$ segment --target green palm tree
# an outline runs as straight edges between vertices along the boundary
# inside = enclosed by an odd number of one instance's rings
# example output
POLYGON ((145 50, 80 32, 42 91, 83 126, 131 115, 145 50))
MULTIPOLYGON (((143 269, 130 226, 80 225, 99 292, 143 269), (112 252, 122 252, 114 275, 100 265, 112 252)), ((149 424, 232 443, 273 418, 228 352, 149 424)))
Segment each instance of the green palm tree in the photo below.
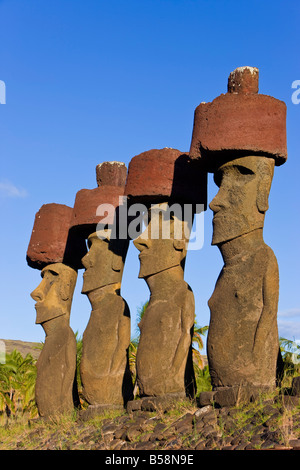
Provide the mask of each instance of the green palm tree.
POLYGON ((12 415, 15 416, 19 412, 23 413, 32 411, 33 415, 36 411, 35 399, 34 395, 36 378, 36 361, 31 354, 27 354, 24 359, 20 352, 15 350, 11 353, 6 355, 6 363, 0 365, 0 411, 5 411, 8 417, 12 415))

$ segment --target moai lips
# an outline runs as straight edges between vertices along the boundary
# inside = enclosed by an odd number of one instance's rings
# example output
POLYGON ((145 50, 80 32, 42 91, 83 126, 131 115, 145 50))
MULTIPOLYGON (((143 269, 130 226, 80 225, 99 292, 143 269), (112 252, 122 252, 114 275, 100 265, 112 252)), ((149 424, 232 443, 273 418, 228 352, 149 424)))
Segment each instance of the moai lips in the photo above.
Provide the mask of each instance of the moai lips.
POLYGON ((274 158, 277 166, 283 164, 287 158, 286 127, 286 107, 285 103, 268 95, 258 94, 258 69, 251 67, 240 67, 230 74, 228 81, 228 92, 219 96, 209 103, 202 103, 195 109, 192 138, 189 155, 191 159, 205 159, 205 167, 211 172, 219 163, 218 158, 225 159, 228 153, 232 156, 234 151, 240 156, 258 154, 274 158))

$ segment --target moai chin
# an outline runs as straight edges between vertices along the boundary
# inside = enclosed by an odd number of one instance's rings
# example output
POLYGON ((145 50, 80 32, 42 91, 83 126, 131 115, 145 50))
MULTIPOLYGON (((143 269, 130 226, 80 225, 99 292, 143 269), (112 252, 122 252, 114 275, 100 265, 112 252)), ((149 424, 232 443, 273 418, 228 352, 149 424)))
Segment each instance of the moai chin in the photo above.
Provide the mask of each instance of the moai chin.
POLYGON ((84 396, 90 405, 89 413, 96 413, 106 408, 123 407, 133 396, 133 385, 129 368, 128 351, 130 340, 130 312, 127 304, 120 294, 121 282, 129 241, 118 237, 118 210, 122 201, 127 170, 123 162, 105 162, 97 166, 96 173, 99 186, 91 190, 83 189, 77 193, 74 208, 71 226, 82 237, 87 238, 89 250, 82 260, 84 269, 82 293, 87 295, 92 307, 91 315, 83 336, 83 346, 80 370, 84 396), (101 210, 101 205, 108 209, 108 214, 103 217, 106 212, 101 210))
POLYGON ((36 215, 33 229, 27 253, 27 261, 29 266, 41 270, 42 281, 36 289, 31 293, 31 297, 36 301, 36 323, 42 326, 46 335, 44 345, 37 362, 37 375, 35 391, 35 398, 40 416, 45 418, 54 417, 60 414, 71 413, 75 406, 79 406, 76 377, 76 338, 69 325, 72 300, 77 278, 77 270, 80 265, 80 258, 85 252, 85 247, 69 237, 69 227, 72 214, 72 208, 58 204, 44 204, 36 215))
POLYGON ((139 251, 140 267, 139 277, 144 278, 150 290, 150 299, 139 326, 140 336, 136 359, 137 373, 137 382, 141 397, 192 397, 195 392, 195 381, 193 369, 191 347, 195 314, 194 298, 192 290, 184 280, 184 268, 190 231, 193 220, 186 221, 183 203, 192 205, 196 203, 206 205, 206 173, 195 172, 195 166, 186 155, 176 149, 166 148, 150 150, 134 157, 130 162, 125 192, 129 199, 129 204, 142 203, 147 207, 148 224, 144 232, 134 240, 134 244, 139 251))
POLYGON ((284 163, 287 155, 285 125, 286 108, 284 103, 271 97, 258 94, 258 68, 242 67, 231 73, 228 82, 228 93, 217 98, 211 103, 202 103, 196 110, 190 154, 191 158, 201 159, 208 171, 213 172, 219 191, 209 205, 213 213, 213 233, 212 244, 217 245, 221 252, 224 264, 209 302, 211 316, 207 341, 207 353, 213 389, 213 400, 221 405, 235 404, 238 399, 249 399, 261 390, 274 388, 281 359, 278 340, 277 313, 279 282, 277 261, 271 248, 264 243, 263 232, 265 214, 268 208, 268 198, 273 176, 274 166, 284 163))

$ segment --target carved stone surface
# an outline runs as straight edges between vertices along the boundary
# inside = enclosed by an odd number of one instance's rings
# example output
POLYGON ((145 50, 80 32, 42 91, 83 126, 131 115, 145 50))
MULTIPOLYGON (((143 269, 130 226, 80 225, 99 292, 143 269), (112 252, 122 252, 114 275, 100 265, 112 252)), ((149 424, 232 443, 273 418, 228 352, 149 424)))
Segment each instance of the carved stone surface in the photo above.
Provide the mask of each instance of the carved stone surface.
POLYGON ((206 209, 207 176, 206 172, 201 170, 201 164, 190 159, 188 155, 176 149, 168 148, 161 149, 152 149, 144 152, 132 158, 129 164, 125 193, 131 203, 155 203, 169 201, 194 204, 196 203, 203 204, 206 209))
POLYGON ((105 186, 117 186, 124 187, 126 182, 127 173, 127 169, 126 165, 122 162, 114 162, 116 161, 111 162, 107 161, 109 162, 104 162, 97 165, 96 170, 96 178, 98 187, 105 186))
POLYGON ((109 240, 109 234, 105 240, 98 238, 97 233, 89 235, 89 251, 82 260, 85 270, 82 292, 88 295, 92 308, 90 319, 83 335, 83 347, 80 368, 84 396, 90 405, 117 405, 124 406, 133 396, 133 388, 128 359, 128 349, 130 341, 130 314, 128 306, 124 299, 120 296, 121 279, 128 246, 128 240, 109 240))
POLYGON ((86 246, 81 240, 74 236, 70 236, 69 227, 72 214, 72 208, 59 204, 44 204, 36 215, 33 229, 27 253, 27 263, 34 268, 41 269, 42 280, 39 286, 32 292, 31 296, 36 302, 36 323, 42 326, 46 334, 45 343, 37 363, 36 400, 40 416, 45 417, 54 416, 59 413, 68 413, 79 403, 76 380, 76 338, 69 324, 72 300, 77 278, 77 268, 81 266, 81 258, 86 252, 86 246))
POLYGON ((80 370, 84 396, 95 412, 107 407, 124 406, 133 396, 133 386, 129 368, 128 351, 130 340, 130 313, 127 303, 120 295, 121 283, 124 265, 129 243, 128 239, 120 239, 113 227, 118 227, 118 209, 123 200, 126 166, 121 162, 105 162, 97 166, 96 171, 97 181, 100 186, 92 190, 84 189, 77 192, 71 224, 73 230, 81 236, 88 238, 89 252, 83 257, 82 262, 85 269, 82 292, 88 296, 92 307, 91 315, 83 336, 83 346, 80 370))
POLYGON ((124 188, 125 181, 124 174, 127 169, 123 162, 105 162, 97 166, 96 171, 96 176, 99 187, 91 189, 82 189, 77 192, 70 224, 71 232, 78 234, 82 238, 86 238, 93 232, 97 230, 97 224, 109 225, 110 226, 117 222, 119 206, 123 204, 124 188))
MULTIPOLYGON (((144 278, 151 292, 150 300, 139 326, 140 330, 140 339, 137 354, 137 382, 142 396, 158 396, 169 394, 193 395, 195 391, 195 385, 192 362, 191 348, 194 320, 194 297, 191 289, 184 280, 184 265, 186 254, 186 245, 187 239, 174 239, 174 227, 175 221, 171 219, 171 233, 169 239, 152 239, 144 233, 133 242, 140 252, 140 270, 139 277, 144 278)), ((151 215, 151 220, 148 226, 150 233, 154 223, 158 223, 161 229, 164 223, 170 224, 169 218, 164 216, 164 210, 155 216, 151 215)), ((176 221, 184 225, 183 221, 176 221)))
POLYGON ((286 103, 269 96, 257 93, 257 74, 248 73, 246 81, 245 75, 250 67, 245 67, 243 73, 235 73, 229 82, 229 88, 228 93, 219 96, 209 103, 202 103, 195 109, 193 132, 189 155, 191 159, 206 159, 206 168, 210 171, 224 160, 225 156, 229 159, 241 156, 245 154, 250 155, 256 154, 269 156, 275 159, 276 165, 280 165, 286 161, 287 157, 286 134, 286 103), (251 87, 251 79, 254 81, 251 87))
POLYGON ((207 341, 207 352, 214 397, 221 403, 234 400, 234 396, 251 397, 257 390, 275 387, 280 361, 277 321, 277 311, 279 284, 278 266, 274 253, 263 241, 264 216, 268 208, 268 197, 273 176, 274 166, 286 162, 285 104, 271 97, 258 94, 258 69, 243 66, 232 73, 228 81, 228 93, 217 98, 211 103, 201 103, 196 110, 190 154, 191 158, 200 158, 208 171, 214 172, 214 179, 220 190, 209 205, 214 214, 212 245, 217 245, 225 262, 209 302, 211 316, 207 341), (248 393, 239 392, 242 385, 248 393))
POLYGON ((69 325, 70 314, 72 299, 77 277, 77 272, 71 268, 61 263, 47 265, 41 272, 43 278, 40 284, 31 294, 32 298, 36 301, 36 323, 41 324, 46 334, 45 342, 37 363, 37 375, 35 391, 35 396, 40 416, 45 417, 53 417, 61 413, 70 413, 78 402, 76 379, 76 338, 69 325))
POLYGON ((125 191, 130 203, 143 203, 147 205, 149 223, 146 230, 133 242, 140 252, 140 278, 144 278, 151 292, 150 300, 140 323, 140 337, 137 353, 137 380, 140 394, 145 397, 150 396, 193 396, 195 389, 195 382, 192 361, 191 347, 194 321, 194 297, 191 289, 184 280, 184 269, 187 247, 192 221, 188 224, 183 211, 173 216, 169 209, 175 204, 182 205, 189 203, 193 208, 195 204, 203 204, 202 210, 206 208, 207 175, 201 166, 190 160, 189 156, 176 149, 165 148, 150 150, 137 155, 130 161, 125 191))
POLYGON ((266 386, 275 387, 277 360, 279 348, 277 322, 277 312, 279 281, 277 262, 274 253, 263 241, 262 229, 264 214, 267 209, 267 200, 273 172, 274 160, 256 156, 233 160, 221 166, 215 176, 220 183, 219 192, 209 205, 214 212, 213 227, 213 243, 219 246, 224 262, 224 266, 218 278, 214 292, 209 301, 211 316, 207 341, 207 352, 213 387, 238 385, 244 383, 262 387, 266 386))
POLYGON ((71 207, 62 204, 50 203, 42 206, 36 214, 33 229, 27 251, 27 263, 31 268, 41 269, 50 263, 60 263, 65 262, 72 265, 75 269, 82 267, 80 261, 86 252, 85 244, 78 238, 70 236, 69 231, 73 210, 71 207))

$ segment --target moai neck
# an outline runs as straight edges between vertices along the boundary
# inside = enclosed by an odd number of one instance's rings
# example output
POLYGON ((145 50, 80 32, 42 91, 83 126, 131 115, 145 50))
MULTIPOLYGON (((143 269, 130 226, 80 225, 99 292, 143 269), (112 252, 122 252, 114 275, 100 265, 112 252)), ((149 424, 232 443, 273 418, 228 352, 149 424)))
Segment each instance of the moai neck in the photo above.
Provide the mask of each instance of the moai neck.
POLYGON ((49 336, 57 331, 61 331, 66 328, 69 328, 69 316, 65 315, 60 315, 62 316, 56 317, 41 324, 45 332, 46 337, 49 336))
POLYGON ((94 311, 101 307, 100 306, 103 299, 106 295, 111 294, 118 296, 120 295, 121 282, 120 282, 101 287, 92 291, 87 294, 92 307, 93 312, 94 311))

